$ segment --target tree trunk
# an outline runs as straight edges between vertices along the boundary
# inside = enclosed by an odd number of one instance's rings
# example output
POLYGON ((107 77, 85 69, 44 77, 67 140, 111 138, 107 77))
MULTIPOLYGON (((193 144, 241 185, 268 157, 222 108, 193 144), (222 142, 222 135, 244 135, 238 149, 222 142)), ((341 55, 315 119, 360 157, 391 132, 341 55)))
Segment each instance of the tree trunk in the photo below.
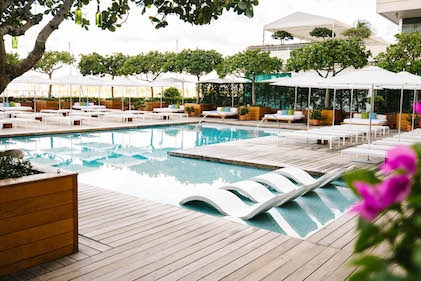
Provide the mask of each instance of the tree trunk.
POLYGON ((155 98, 154 97, 154 90, 152 86, 151 87, 151 99, 155 98))
POLYGON ((200 76, 197 76, 198 81, 197 86, 197 99, 196 103, 199 103, 200 99, 200 86, 199 82, 200 80, 200 76))
POLYGON ((325 94, 325 107, 326 109, 330 107, 330 101, 329 103, 330 97, 329 89, 326 89, 325 94))
MULTIPOLYGON (((48 91, 48 98, 51 98, 52 96, 52 86, 50 83, 48 91)), ((49 75, 49 79, 51 80, 52 78, 52 74, 47 74, 49 75)))
POLYGON ((256 104, 255 89, 255 78, 253 75, 252 84, 252 94, 251 92, 252 105, 255 105, 256 104))

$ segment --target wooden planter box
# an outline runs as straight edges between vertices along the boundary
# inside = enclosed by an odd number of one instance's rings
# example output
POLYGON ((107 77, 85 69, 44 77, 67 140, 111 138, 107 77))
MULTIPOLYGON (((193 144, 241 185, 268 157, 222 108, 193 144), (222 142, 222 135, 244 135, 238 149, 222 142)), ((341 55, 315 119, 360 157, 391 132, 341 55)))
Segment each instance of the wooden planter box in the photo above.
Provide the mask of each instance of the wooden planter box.
POLYGON ((265 114, 270 113, 271 113, 271 109, 270 107, 262 106, 249 106, 249 111, 247 115, 248 120, 260 120, 265 114))
POLYGON ((74 253, 78 251, 78 230, 77 173, 62 172, 58 174, 55 169, 35 167, 44 173, 19 178, 0 180, 0 276, 6 275, 74 253))
MULTIPOLYGON (((145 107, 141 110, 148 111, 153 111, 154 108, 161 108, 161 102, 159 101, 157 102, 145 102, 145 107)), ((166 102, 164 100, 162 103, 162 108, 166 107, 168 106, 166 102)))
MULTIPOLYGON (((326 109, 322 110, 322 115, 323 119, 321 120, 320 124, 325 125, 332 125, 333 117, 333 110, 324 110, 326 109)), ((341 123, 343 120, 343 112, 340 110, 335 110, 335 124, 341 124, 341 123)))
POLYGON ((186 103, 185 105, 184 103, 184 108, 189 107, 194 107, 194 112, 191 113, 191 116, 196 117, 200 117, 203 110, 204 111, 209 111, 214 110, 217 108, 216 105, 212 104, 200 104, 190 103, 186 103))

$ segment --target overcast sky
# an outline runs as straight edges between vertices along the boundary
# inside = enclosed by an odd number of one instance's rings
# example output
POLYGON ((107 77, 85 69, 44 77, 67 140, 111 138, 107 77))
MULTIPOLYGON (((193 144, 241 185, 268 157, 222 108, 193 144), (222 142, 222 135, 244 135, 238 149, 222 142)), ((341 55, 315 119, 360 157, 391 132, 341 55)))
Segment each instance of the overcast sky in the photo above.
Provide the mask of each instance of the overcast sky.
MULTIPOLYGON (((260 4, 255 9, 255 16, 251 19, 244 16, 239 16, 232 12, 225 13, 222 17, 206 26, 194 26, 173 18, 169 18, 169 26, 164 29, 156 30, 149 20, 147 15, 140 15, 139 10, 132 10, 126 24, 115 32, 102 31, 93 25, 88 32, 71 21, 65 22, 51 36, 47 44, 47 50, 71 51, 74 55, 96 52, 103 54, 110 54, 114 52, 121 52, 132 55, 153 50, 166 51, 175 51, 187 48, 194 49, 214 49, 225 55, 230 55, 243 50, 248 46, 262 44, 263 38, 263 26, 295 12, 303 12, 333 18, 351 25, 358 19, 368 20, 372 24, 375 34, 390 42, 394 39, 393 35, 397 32, 398 27, 375 13, 376 0, 259 0, 260 4)), ((25 38, 19 38, 19 54, 24 55, 32 48, 38 28, 33 28, 25 38)), ((92 1, 91 9, 84 9, 84 14, 94 22, 94 15, 96 8, 96 1, 92 1)), ((280 43, 271 39, 271 33, 265 32, 265 43, 280 43)), ((9 37, 6 41, 8 52, 12 51, 9 37)))

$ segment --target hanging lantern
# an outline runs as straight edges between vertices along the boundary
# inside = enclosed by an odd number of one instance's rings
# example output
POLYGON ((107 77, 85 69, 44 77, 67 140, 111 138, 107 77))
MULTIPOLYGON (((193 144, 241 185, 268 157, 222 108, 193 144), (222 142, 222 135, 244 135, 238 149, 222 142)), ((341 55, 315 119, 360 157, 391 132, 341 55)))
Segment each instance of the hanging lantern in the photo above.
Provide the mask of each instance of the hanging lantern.
POLYGON ((96 16, 96 24, 99 28, 100 27, 102 26, 102 13, 99 11, 97 11, 96 16))
POLYGON ((16 36, 12 36, 12 47, 13 49, 17 49, 18 47, 18 37, 16 36))
POLYGON ((79 6, 75 11, 75 23, 80 25, 82 22, 82 11, 79 6))

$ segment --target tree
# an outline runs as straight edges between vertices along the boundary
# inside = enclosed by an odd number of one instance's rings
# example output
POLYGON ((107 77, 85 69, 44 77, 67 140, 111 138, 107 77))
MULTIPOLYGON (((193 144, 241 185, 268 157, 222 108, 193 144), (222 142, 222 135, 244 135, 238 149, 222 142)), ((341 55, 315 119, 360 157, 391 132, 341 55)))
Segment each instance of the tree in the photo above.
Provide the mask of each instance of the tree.
POLYGON ((280 30, 273 33, 271 37, 276 40, 281 40, 281 44, 283 44, 284 40, 293 40, 294 38, 292 34, 286 31, 280 30))
MULTIPOLYGON (((124 63, 119 72, 123 75, 132 75, 137 74, 144 75, 143 80, 150 82, 156 80, 163 72, 167 72, 167 70, 174 68, 171 66, 174 62, 175 54, 169 52, 163 53, 156 51, 152 51, 145 54, 141 54, 129 57, 124 63)), ((152 98, 153 96, 153 87, 151 87, 152 98)))
POLYGON ((331 38, 335 37, 335 35, 331 29, 323 27, 315 27, 309 34, 314 37, 320 38, 324 38, 322 39, 325 40, 325 38, 331 38))
POLYGON ((360 68, 366 65, 369 57, 371 53, 365 49, 365 46, 360 46, 359 41, 355 40, 350 40, 331 39, 321 42, 315 42, 290 52, 290 57, 287 61, 286 69, 289 71, 314 70, 322 77, 326 78, 330 74, 334 76, 346 68, 351 66, 355 68, 360 68))
POLYGON ((342 33, 345 36, 349 38, 358 40, 360 41, 369 37, 372 35, 371 25, 368 21, 364 20, 357 20, 354 27, 352 27, 346 30, 342 33))
MULTIPOLYGON (((75 62, 75 57, 68 52, 64 51, 46 51, 43 56, 35 65, 33 69, 38 72, 43 73, 48 75, 49 79, 52 79, 52 76, 55 71, 61 68, 65 65, 69 65, 75 62)), ((52 89, 52 85, 49 85, 48 97, 51 97, 52 89)))
MULTIPOLYGON (((223 61, 222 55, 214 50, 198 50, 200 49, 192 50, 188 49, 180 52, 177 56, 175 64, 174 69, 180 72, 184 72, 193 75, 197 77, 197 81, 200 82, 200 78, 216 69, 219 64, 223 61)), ((197 102, 199 102, 200 94, 199 85, 197 91, 197 102)))
POLYGON ((412 33, 403 33, 395 35, 397 42, 388 46, 385 52, 380 53, 375 59, 376 65, 382 68, 392 71, 396 72, 405 71, 415 74, 421 74, 421 32, 417 31, 412 33))
MULTIPOLYGON (((120 70, 124 64, 127 58, 127 56, 120 53, 116 53, 112 55, 104 56, 106 57, 100 55, 96 53, 94 53, 87 55, 82 55, 80 60, 78 64, 78 68, 82 75, 98 75, 102 77, 106 75, 110 75, 113 81, 116 76, 120 76, 120 70)), ((114 87, 111 88, 112 97, 114 97, 114 87)))
POLYGON ((256 104, 255 92, 255 88, 256 76, 262 74, 268 74, 281 71, 282 67, 282 60, 275 57, 270 57, 270 52, 262 52, 258 50, 247 50, 243 52, 240 52, 232 56, 227 57, 219 67, 218 66, 217 72, 220 77, 224 77, 228 74, 235 74, 236 76, 245 78, 251 80, 252 84, 252 104, 256 104))
MULTIPOLYGON (((0 93, 2 93, 10 81, 31 69, 45 52, 45 45, 51 34, 60 27, 63 21, 77 19, 76 23, 80 23, 81 27, 88 29, 90 21, 84 18, 81 10, 94 0, 26 0, 12 1, 1 1, 0 8, 1 19, 0 24, 0 93), (40 24, 46 18, 46 24, 40 28, 33 49, 19 63, 12 65, 7 60, 4 36, 25 36, 29 29, 40 24)), ((232 10, 238 14, 243 14, 249 17, 253 17, 253 7, 258 5, 258 0, 230 0, 224 1, 170 0, 166 1, 160 0, 115 0, 109 1, 110 5, 98 13, 102 14, 98 26, 104 30, 114 31, 125 22, 127 16, 132 7, 128 4, 133 3, 139 8, 141 14, 145 14, 148 8, 154 7, 157 11, 158 15, 149 17, 158 29, 169 24, 166 20, 166 15, 176 15, 182 20, 197 25, 209 24, 213 19, 218 19, 225 11, 232 10)))

